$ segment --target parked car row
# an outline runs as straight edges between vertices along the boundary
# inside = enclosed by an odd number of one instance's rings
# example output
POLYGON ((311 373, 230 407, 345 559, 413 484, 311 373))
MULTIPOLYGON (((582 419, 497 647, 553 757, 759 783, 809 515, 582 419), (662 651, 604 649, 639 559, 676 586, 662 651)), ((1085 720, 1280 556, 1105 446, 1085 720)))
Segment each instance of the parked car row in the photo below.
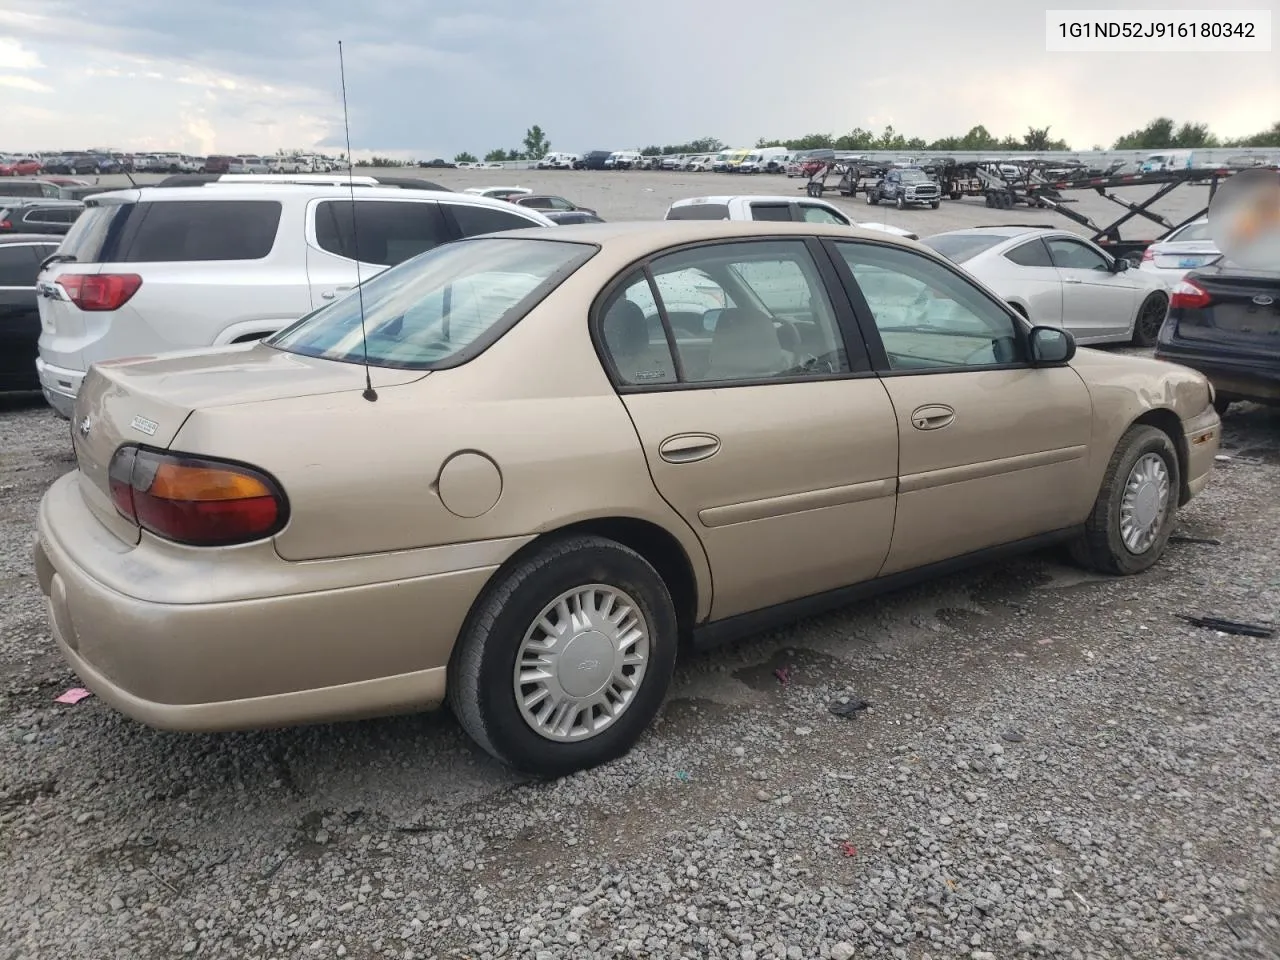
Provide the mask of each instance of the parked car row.
POLYGON ((255 155, 198 157, 179 152, 151 153, 126 153, 110 151, 74 151, 59 153, 0 154, 0 177, 15 176, 33 176, 42 174, 95 175, 123 173, 267 172, 292 173, 314 172, 323 173, 345 168, 338 160, 318 155, 264 157, 255 155), (230 171, 229 166, 238 165, 256 168, 251 170, 230 171))

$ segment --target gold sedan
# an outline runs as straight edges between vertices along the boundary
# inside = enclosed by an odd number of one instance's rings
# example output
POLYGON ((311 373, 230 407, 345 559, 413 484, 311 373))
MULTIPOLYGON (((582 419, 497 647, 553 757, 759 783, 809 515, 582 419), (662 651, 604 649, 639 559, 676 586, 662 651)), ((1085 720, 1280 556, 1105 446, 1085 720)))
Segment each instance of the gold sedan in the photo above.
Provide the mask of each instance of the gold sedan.
POLYGON ((78 469, 54 483, 40 506, 35 559, 57 646, 86 684, 117 709, 154 727, 199 731, 314 722, 427 708, 448 700, 467 732, 492 755, 526 771, 554 776, 616 758, 632 746, 660 708, 680 648, 723 641, 999 554, 1068 541, 1081 564, 1112 574, 1138 574, 1162 556, 1178 509, 1206 486, 1220 438, 1210 385, 1199 373, 1166 363, 1081 349, 1064 330, 1031 326, 980 283, 924 246, 877 232, 814 224, 666 222, 531 229, 454 242, 401 264, 262 343, 100 364, 86 377, 71 426, 78 469))

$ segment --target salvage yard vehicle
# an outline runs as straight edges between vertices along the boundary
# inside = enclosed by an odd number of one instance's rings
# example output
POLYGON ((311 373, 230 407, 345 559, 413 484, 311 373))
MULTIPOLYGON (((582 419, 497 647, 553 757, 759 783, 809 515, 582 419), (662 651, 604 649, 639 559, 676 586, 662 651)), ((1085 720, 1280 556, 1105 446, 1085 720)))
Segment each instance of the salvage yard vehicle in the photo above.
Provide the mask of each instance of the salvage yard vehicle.
POLYGON ((1139 346, 1154 345, 1169 306, 1169 293, 1162 279, 1148 272, 1130 269, 1127 259, 1113 257, 1095 244, 1067 231, 1032 225, 1013 225, 1001 227, 982 227, 945 232, 924 238, 922 242, 954 261, 1000 294, 1013 308, 1034 323, 1067 329, 1082 344, 1129 342, 1139 346))
POLYGON ((357 178, 357 184, 317 184, 253 176, 248 182, 220 181, 212 175, 170 177, 178 185, 194 180, 199 186, 156 186, 101 194, 88 198, 85 211, 39 279, 42 332, 37 365, 45 398, 58 414, 68 417, 86 371, 92 363, 119 357, 258 340, 352 290, 357 282, 449 240, 499 230, 552 224, 536 211, 515 207, 505 201, 458 193, 379 185, 373 178, 357 178))
POLYGON ((514 195, 508 198, 510 202, 518 206, 527 207, 545 212, 550 211, 573 212, 575 211, 593 215, 597 212, 592 209, 581 207, 560 196, 540 194, 527 194, 523 195, 514 195))
POLYGON ((914 240, 919 238, 909 230, 876 222, 855 222, 832 204, 822 200, 780 196, 748 195, 744 196, 720 196, 689 198, 674 202, 667 211, 665 220, 718 220, 826 223, 888 232, 914 240))
POLYGON ((1204 217, 1188 223, 1173 231, 1164 238, 1151 244, 1141 255, 1139 269, 1161 277, 1167 285, 1172 287, 1190 271, 1213 265, 1222 259, 1222 255, 1209 232, 1208 219, 1204 217))
POLYGON ((41 160, 31 156, 0 156, 0 176, 8 177, 17 176, 30 176, 39 174, 43 168, 41 160))
POLYGON ((37 304, 36 277, 41 262, 56 250, 59 238, 37 234, 0 234, 0 392, 40 390, 36 370, 37 343, 41 328, 37 304))
POLYGON ((1231 402, 1244 400, 1280 406, 1280 270, 1249 270, 1223 262, 1189 272, 1172 288, 1170 309, 1156 345, 1155 356, 1195 369, 1206 375, 1215 387, 1219 412, 1224 412, 1231 402))
POLYGON ((1031 324, 943 256, 885 234, 812 223, 690 222, 567 226, 479 237, 442 245, 368 280, 362 292, 315 311, 264 342, 94 365, 75 403, 72 437, 77 469, 52 484, 39 508, 34 564, 58 650, 88 687, 113 707, 152 726, 181 730, 239 729, 372 715, 450 703, 463 728, 493 756, 535 775, 563 775, 625 754, 658 712, 681 647, 718 643, 997 555, 1063 542, 1087 568, 1122 575, 1149 569, 1163 554, 1179 508, 1208 484, 1221 430, 1208 381, 1193 370, 1148 359, 1077 350, 1069 332, 1031 324))
POLYGON ((54 235, 67 234, 83 210, 85 205, 78 200, 42 199, 0 199, 0 234, 11 233, 30 233, 54 235))
POLYGON ((515 197, 532 195, 533 191, 528 188, 517 186, 495 186, 491 187, 476 187, 466 188, 463 192, 469 195, 495 199, 508 200, 515 197))
POLYGON ((891 201, 900 209, 910 205, 928 205, 934 209, 938 209, 941 202, 941 187, 922 170, 915 168, 894 168, 888 170, 883 177, 866 191, 866 202, 872 206, 884 201, 891 201))

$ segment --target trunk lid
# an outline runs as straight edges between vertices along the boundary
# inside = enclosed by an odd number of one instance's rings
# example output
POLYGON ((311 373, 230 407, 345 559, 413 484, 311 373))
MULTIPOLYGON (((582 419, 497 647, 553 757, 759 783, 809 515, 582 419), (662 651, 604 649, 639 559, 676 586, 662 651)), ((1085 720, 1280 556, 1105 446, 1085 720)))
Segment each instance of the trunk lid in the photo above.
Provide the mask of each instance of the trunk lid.
MULTIPOLYGON (((94 514, 124 542, 138 543, 139 528, 119 514, 111 500, 108 470, 117 448, 128 443, 166 450, 194 409, 364 390, 363 366, 293 354, 255 342, 219 348, 166 354, 157 357, 127 358, 94 364, 82 383, 70 425, 82 496, 94 514)), ((422 378, 425 372, 374 367, 369 370, 375 388, 387 388, 422 378)), ((217 458, 218 450, 183 451, 217 458)))
POLYGON ((1153 265, 1162 269, 1198 269, 1215 263, 1221 259, 1221 254, 1211 239, 1201 241, 1178 241, 1155 244, 1153 251, 1153 265))
POLYGON ((1210 303, 1202 309, 1181 309, 1178 321, 1178 335, 1185 340, 1206 341, 1280 354, 1280 271, 1241 271, 1231 270, 1191 274, 1187 278, 1204 289, 1211 297, 1210 303))

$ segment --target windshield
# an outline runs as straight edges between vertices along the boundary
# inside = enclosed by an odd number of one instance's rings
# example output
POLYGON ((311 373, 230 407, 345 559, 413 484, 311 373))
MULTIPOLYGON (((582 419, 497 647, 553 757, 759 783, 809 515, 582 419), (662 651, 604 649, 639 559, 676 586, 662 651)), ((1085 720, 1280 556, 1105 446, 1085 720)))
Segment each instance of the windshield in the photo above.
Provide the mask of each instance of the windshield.
POLYGON ((919 170, 904 170, 900 172, 902 181, 909 181, 913 182, 926 180, 927 178, 924 172, 919 170))
POLYGON ((955 233, 923 238, 921 242, 956 263, 965 262, 1008 238, 1001 235, 970 233, 955 233))
POLYGON ((365 361, 365 337, 370 365, 409 369, 429 369, 470 358, 501 335, 592 256, 597 248, 580 243, 506 238, 485 238, 445 244, 383 272, 360 286, 361 296, 354 293, 305 317, 266 342, 288 352, 351 363, 365 361), (361 328, 361 299, 363 303, 364 335, 361 328))

